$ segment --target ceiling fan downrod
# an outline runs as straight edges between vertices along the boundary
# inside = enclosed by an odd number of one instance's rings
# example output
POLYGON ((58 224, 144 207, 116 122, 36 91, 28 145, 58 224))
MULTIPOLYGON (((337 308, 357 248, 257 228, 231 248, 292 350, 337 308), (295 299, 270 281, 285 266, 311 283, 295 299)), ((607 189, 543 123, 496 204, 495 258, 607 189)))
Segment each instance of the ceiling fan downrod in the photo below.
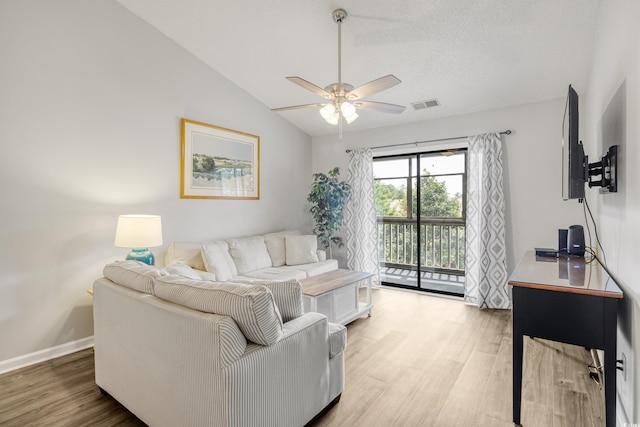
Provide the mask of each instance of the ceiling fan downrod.
POLYGON ((333 19, 338 25, 338 89, 342 89, 341 68, 341 25, 343 21, 347 16, 347 12, 343 9, 337 9, 333 11, 333 19))
MULTIPOLYGON (((332 109, 337 115, 337 119, 339 130, 339 139, 342 140, 342 122, 345 118, 349 123, 359 116, 355 112, 355 108, 350 104, 347 106, 344 105, 346 100, 346 93, 354 88, 350 86, 348 91, 343 84, 341 74, 341 60, 342 56, 341 29, 342 22, 347 18, 347 12, 343 9, 335 9, 332 14, 334 22, 338 24, 338 81, 337 85, 330 85, 332 92, 333 90, 334 98, 332 103, 333 107, 332 109), (345 107, 348 107, 349 118, 345 117, 345 107)), ((326 119, 328 122, 333 123, 333 120, 326 119)))

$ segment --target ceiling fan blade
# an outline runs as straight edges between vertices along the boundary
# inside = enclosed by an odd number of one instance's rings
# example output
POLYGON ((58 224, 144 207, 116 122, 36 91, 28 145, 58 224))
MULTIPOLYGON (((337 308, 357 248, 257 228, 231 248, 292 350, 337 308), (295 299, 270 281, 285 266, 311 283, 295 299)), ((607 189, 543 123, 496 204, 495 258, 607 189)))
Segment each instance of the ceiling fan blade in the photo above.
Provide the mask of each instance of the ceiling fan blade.
POLYGON ((357 101, 359 102, 354 102, 354 106, 359 109, 375 111, 385 113, 400 114, 407 108, 404 106, 393 104, 377 102, 369 101, 357 101))
POLYGON ((292 106, 276 108, 272 108, 271 111, 286 111, 290 110, 307 108, 316 107, 322 107, 327 104, 319 103, 314 103, 312 104, 307 104, 292 106))
POLYGON ((354 89, 347 94, 347 99, 357 99, 365 97, 390 88, 402 82, 392 74, 379 78, 364 84, 354 89))
POLYGON ((331 99, 331 94, 323 89, 308 81, 296 76, 286 77, 286 79, 310 91, 327 99, 331 99))

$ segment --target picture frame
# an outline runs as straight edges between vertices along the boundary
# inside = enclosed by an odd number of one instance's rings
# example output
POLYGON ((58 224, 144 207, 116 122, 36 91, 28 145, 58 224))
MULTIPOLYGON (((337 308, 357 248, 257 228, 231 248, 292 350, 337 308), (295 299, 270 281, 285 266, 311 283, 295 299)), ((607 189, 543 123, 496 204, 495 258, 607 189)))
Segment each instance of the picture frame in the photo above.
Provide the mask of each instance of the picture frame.
POLYGON ((181 198, 216 199, 258 200, 260 196, 260 137, 255 135, 220 127, 183 118, 181 122, 181 198))

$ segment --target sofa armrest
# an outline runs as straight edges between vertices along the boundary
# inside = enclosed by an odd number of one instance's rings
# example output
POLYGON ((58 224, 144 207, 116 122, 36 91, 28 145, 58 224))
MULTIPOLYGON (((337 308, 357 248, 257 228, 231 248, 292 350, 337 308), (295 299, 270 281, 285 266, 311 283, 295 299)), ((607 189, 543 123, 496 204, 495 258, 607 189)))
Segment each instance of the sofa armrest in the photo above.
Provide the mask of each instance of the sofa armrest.
POLYGON ((347 331, 346 327, 340 324, 332 323, 328 323, 329 337, 329 357, 332 358, 340 354, 345 350, 347 343, 347 331))
POLYGON ((319 313, 314 312, 310 312, 302 315, 287 322, 283 324, 283 336, 281 340, 285 339, 317 324, 321 324, 328 323, 326 316, 319 313))
POLYGON ((330 394, 328 324, 326 316, 317 313, 307 313, 284 324, 283 328, 284 336, 275 344, 270 346, 248 345, 247 350, 241 358, 224 369, 227 384, 233 384, 234 390, 228 397, 229 414, 233 416, 231 425, 256 425, 301 426, 307 423, 329 403, 330 394), (247 411, 246 408, 257 406, 262 409, 258 411, 247 411))

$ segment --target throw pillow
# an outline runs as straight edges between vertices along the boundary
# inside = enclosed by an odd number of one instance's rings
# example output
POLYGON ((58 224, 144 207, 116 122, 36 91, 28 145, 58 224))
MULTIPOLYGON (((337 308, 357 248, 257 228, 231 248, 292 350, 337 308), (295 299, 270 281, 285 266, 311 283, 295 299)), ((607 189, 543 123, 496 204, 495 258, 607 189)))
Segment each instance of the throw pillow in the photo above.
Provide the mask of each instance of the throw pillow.
POLYGON ((234 279, 233 282, 255 285, 262 285, 272 292, 276 306, 277 306, 282 317, 284 323, 304 315, 303 300, 303 288, 299 281, 294 279, 283 281, 278 281, 242 279, 234 279))
POLYGON ((216 275, 212 272, 198 270, 194 270, 199 276, 200 280, 209 281, 215 281, 217 280, 216 275))
POLYGON ((202 257, 207 271, 215 274, 216 280, 221 281, 227 281, 238 275, 236 267, 229 253, 229 249, 227 243, 224 241, 214 241, 202 244, 202 257))
POLYGON ((272 345, 279 341, 282 336, 282 319, 275 304, 272 293, 265 286, 251 285, 228 282, 210 282, 198 281, 175 276, 165 276, 157 279, 154 288, 154 295, 162 299, 204 312, 228 316, 234 320, 247 339, 261 345, 272 345))
POLYGON ((103 275, 114 283, 145 293, 153 294, 153 284, 154 278, 162 276, 162 271, 156 267, 138 261, 128 260, 114 262, 105 266, 103 270, 103 275))
POLYGON ((285 243, 285 236, 290 235, 301 235, 300 231, 296 230, 292 230, 288 231, 285 231, 270 233, 263 235, 266 246, 272 262, 272 267, 279 267, 285 265, 286 260, 285 243))
POLYGON ((190 266, 183 264, 176 264, 166 267, 162 270, 163 275, 176 275, 192 279, 197 280, 201 279, 201 276, 194 270, 190 266))
POLYGON ((286 265, 298 265, 319 262, 317 251, 317 237, 314 235, 304 235, 300 236, 285 236, 286 265))
POLYGON ((255 271, 260 269, 272 267, 272 262, 266 247, 263 236, 253 236, 242 238, 225 240, 229 248, 229 253, 235 264, 238 274, 255 271))
POLYGON ((171 243, 168 248, 165 258, 165 265, 169 266, 174 264, 181 263, 199 270, 205 270, 205 266, 201 254, 202 243, 171 243))

